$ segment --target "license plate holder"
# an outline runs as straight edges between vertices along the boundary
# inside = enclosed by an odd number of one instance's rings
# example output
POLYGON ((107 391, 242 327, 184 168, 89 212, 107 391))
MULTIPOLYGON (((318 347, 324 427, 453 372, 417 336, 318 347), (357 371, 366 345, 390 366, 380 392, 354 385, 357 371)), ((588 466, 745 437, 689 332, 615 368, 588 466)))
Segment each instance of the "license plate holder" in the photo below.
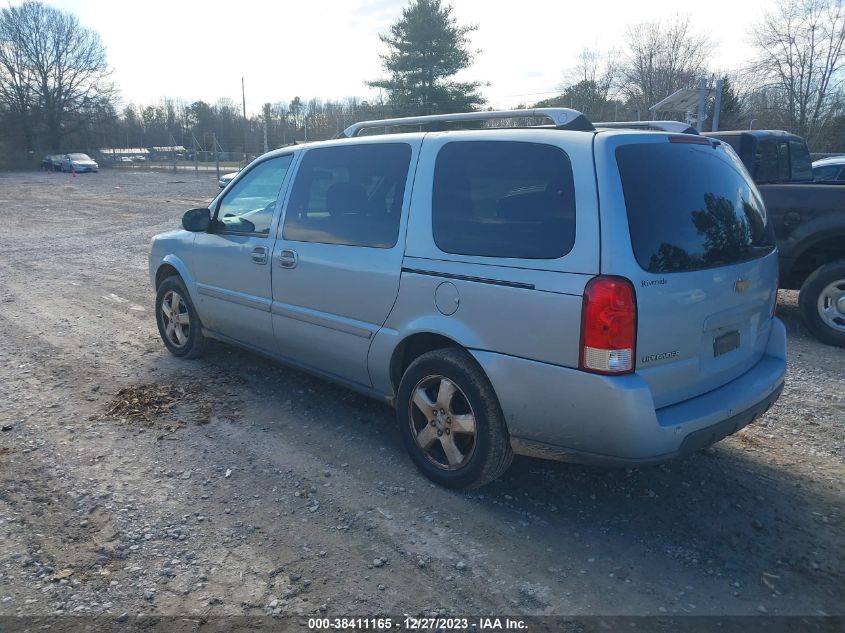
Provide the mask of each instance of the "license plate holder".
POLYGON ((734 330, 723 334, 715 338, 713 344, 713 353, 714 357, 718 357, 728 353, 736 349, 740 346, 740 334, 738 330, 734 330))

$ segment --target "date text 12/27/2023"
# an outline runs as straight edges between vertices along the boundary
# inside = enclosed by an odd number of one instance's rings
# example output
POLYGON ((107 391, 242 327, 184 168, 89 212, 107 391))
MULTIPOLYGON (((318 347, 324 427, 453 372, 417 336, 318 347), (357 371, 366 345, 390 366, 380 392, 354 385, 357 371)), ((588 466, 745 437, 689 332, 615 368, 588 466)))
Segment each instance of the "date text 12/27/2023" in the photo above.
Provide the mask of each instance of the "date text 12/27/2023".
POLYGON ((315 631, 387 631, 391 630, 406 631, 422 631, 437 630, 461 632, 466 631, 491 631, 504 630, 519 631, 528 629, 527 623, 523 619, 507 617, 418 617, 406 615, 400 617, 388 617, 378 618, 374 617, 330 618, 308 618, 308 629, 315 631))

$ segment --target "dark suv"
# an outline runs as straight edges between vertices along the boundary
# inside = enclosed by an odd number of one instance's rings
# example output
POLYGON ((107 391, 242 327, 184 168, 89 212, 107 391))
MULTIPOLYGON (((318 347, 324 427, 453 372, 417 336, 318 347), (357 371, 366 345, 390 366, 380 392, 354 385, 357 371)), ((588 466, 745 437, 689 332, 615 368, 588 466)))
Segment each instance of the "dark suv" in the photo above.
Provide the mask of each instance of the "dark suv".
POLYGON ((740 157, 757 184, 774 227, 779 250, 780 288, 800 289, 799 302, 802 318, 809 329, 820 341, 845 348, 845 189, 842 185, 815 181, 807 144, 801 137, 781 131, 755 130, 709 133, 705 135, 729 143, 740 157))

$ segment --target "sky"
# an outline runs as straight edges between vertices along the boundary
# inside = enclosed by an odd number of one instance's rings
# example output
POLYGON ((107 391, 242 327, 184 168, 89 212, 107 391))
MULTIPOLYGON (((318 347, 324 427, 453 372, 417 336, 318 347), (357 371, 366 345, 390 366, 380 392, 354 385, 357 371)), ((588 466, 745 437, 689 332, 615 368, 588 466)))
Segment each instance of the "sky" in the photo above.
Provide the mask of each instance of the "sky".
MULTIPOLYGON (((263 0, 144 0, 137 2, 110 0, 46 0, 46 4, 74 13, 82 24, 100 33, 124 104, 157 104, 164 96, 188 102, 229 98, 240 104, 243 76, 248 115, 257 114, 263 103, 289 102, 293 97, 335 99, 351 96, 366 98, 374 94, 364 81, 382 77, 380 55, 386 51, 378 36, 400 17, 407 0, 263 0)), ((749 28, 764 10, 774 9, 775 0, 711 0, 699 3, 644 0, 577 2, 561 0, 535 0, 523 4, 501 0, 453 0, 454 14, 460 23, 479 25, 471 38, 473 49, 480 49, 472 66, 456 78, 491 83, 481 91, 494 108, 508 108, 554 96, 584 47, 602 51, 622 49, 628 24, 669 19, 680 13, 691 16, 696 32, 708 35, 717 43, 708 67, 728 71, 739 67, 750 57, 749 28)))

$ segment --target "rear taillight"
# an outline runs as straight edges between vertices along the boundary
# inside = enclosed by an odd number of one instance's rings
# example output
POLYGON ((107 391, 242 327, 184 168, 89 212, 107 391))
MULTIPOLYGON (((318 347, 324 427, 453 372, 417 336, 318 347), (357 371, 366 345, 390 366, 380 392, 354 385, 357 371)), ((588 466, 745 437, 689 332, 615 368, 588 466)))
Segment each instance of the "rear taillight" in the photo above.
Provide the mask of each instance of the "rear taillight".
POLYGON ((626 278, 607 276, 600 276, 592 279, 585 288, 582 312, 581 335, 581 369, 601 374, 619 374, 633 372, 635 363, 636 333, 636 297, 633 285, 626 278))

